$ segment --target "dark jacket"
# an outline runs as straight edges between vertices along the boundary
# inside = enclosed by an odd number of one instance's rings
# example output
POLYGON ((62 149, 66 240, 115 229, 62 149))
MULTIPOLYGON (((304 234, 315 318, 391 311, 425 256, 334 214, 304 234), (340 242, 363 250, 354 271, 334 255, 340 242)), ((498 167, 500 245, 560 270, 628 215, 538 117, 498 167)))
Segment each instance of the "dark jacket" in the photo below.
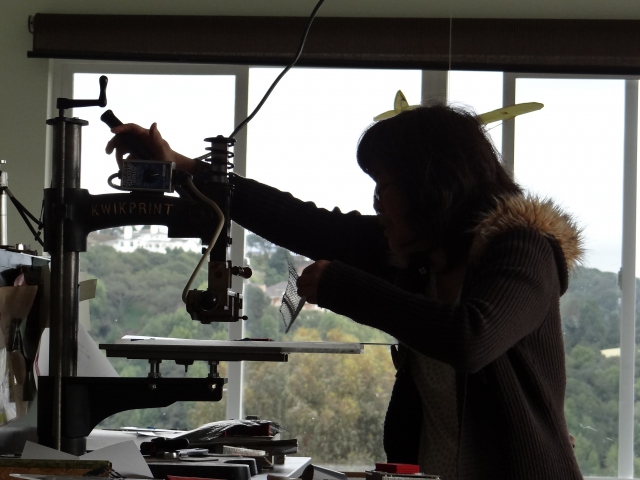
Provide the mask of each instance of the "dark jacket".
MULTIPOLYGON (((582 479, 572 450, 564 416, 565 369, 559 298, 567 290, 569 271, 579 260, 581 253, 579 233, 571 220, 550 202, 517 196, 499 200, 497 208, 485 216, 475 229, 466 275, 458 306, 445 305, 392 284, 399 271, 389 261, 388 246, 375 217, 325 210, 253 181, 234 176, 235 189, 232 206, 232 218, 246 228, 277 244, 315 260, 322 259, 333 261, 321 278, 318 293, 318 305, 386 332, 414 350, 451 365, 457 374, 460 439, 458 458, 459 479, 582 479)), ((400 454, 417 459, 417 437, 398 425, 419 417, 420 401, 407 369, 401 367, 393 392, 385 427, 385 443, 389 461, 409 461, 413 458, 399 458, 400 454)))

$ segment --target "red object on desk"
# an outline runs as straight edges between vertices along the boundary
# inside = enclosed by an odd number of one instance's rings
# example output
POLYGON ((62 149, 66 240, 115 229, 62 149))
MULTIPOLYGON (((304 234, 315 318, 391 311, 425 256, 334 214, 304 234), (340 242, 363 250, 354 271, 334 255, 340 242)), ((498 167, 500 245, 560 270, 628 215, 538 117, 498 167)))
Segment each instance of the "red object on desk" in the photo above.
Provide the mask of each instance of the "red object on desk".
POLYGON ((408 464, 392 463, 376 463, 376 471, 389 473, 410 474, 416 474, 420 472, 420 468, 419 465, 408 464))

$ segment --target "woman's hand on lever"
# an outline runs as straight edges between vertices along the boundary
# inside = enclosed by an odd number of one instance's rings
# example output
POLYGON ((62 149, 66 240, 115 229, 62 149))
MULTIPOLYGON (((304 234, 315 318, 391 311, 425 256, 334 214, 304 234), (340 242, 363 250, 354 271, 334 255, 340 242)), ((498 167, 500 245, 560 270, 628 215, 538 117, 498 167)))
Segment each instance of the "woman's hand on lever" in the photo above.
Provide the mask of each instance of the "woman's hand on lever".
POLYGON ((136 124, 131 123, 121 125, 110 130, 116 135, 107 143, 105 150, 108 155, 116 151, 116 159, 119 165, 125 157, 130 158, 136 158, 135 155, 118 134, 127 133, 135 136, 148 147, 155 157, 153 160, 157 160, 170 161, 176 163, 176 167, 181 170, 192 173, 195 168, 195 161, 192 159, 172 150, 168 142, 162 138, 155 121, 148 130, 136 124))
POLYGON ((317 304, 317 293, 320 280, 324 272, 331 262, 324 260, 318 260, 304 269, 297 280, 298 295, 306 298, 307 303, 317 304))

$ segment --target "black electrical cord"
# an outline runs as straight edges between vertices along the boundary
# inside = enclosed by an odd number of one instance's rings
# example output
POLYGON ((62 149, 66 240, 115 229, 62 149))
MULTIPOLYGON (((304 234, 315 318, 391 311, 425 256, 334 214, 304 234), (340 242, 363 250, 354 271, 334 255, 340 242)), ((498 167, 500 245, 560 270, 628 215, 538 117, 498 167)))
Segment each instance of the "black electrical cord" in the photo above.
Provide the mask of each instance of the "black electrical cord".
POLYGON ((233 132, 229 136, 229 138, 234 138, 237 133, 256 115, 283 76, 297 63, 301 55, 312 23, 319 9, 324 2, 324 0, 319 0, 319 1, 312 12, 310 16, 302 38, 296 55, 294 59, 279 75, 272 84, 265 94, 260 102, 249 116, 237 126, 233 132))
POLYGON ((18 212, 31 232, 34 236, 34 238, 40 245, 44 247, 44 244, 41 239, 41 235, 43 226, 43 223, 33 215, 16 199, 8 188, 5 188, 6 192, 12 202, 16 208, 18 212), (29 219, 31 219, 38 227, 38 231, 35 230, 29 219))
POLYGON ((35 221, 38 228, 37 232, 27 217, 27 215, 32 218, 34 218, 27 209, 23 207, 14 197, 10 197, 12 202, 25 223, 33 235, 35 240, 42 246, 45 247, 41 239, 43 224, 36 220, 35 221))
POLYGON ((27 210, 26 207, 13 196, 7 188, 7 192, 10 198, 10 199, 14 205, 19 211, 23 211, 37 226, 41 228, 43 226, 42 222, 27 210))

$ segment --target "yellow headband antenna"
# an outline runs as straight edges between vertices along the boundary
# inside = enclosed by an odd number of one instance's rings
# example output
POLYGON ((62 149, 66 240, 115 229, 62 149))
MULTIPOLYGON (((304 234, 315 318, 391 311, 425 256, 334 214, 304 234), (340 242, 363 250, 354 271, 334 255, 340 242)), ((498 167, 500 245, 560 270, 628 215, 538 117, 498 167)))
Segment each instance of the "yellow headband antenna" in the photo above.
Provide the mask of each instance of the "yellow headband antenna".
POLYGON ((420 105, 410 106, 401 90, 397 91, 394 101, 394 109, 383 113, 374 117, 374 122, 393 117, 394 116, 403 111, 413 110, 420 105))
MULTIPOLYGON (((542 109, 544 105, 537 102, 528 102, 505 107, 478 115, 477 117, 480 123, 484 125, 499 121, 504 121, 512 119, 520 115, 542 109)), ((373 121, 375 122, 393 117, 404 111, 413 110, 421 105, 409 105, 402 91, 398 89, 394 101, 394 109, 385 112, 374 117, 373 121)))
POLYGON ((481 124, 486 125, 494 122, 511 120, 517 116, 539 110, 545 106, 542 103, 533 102, 517 104, 505 107, 476 116, 481 124))

